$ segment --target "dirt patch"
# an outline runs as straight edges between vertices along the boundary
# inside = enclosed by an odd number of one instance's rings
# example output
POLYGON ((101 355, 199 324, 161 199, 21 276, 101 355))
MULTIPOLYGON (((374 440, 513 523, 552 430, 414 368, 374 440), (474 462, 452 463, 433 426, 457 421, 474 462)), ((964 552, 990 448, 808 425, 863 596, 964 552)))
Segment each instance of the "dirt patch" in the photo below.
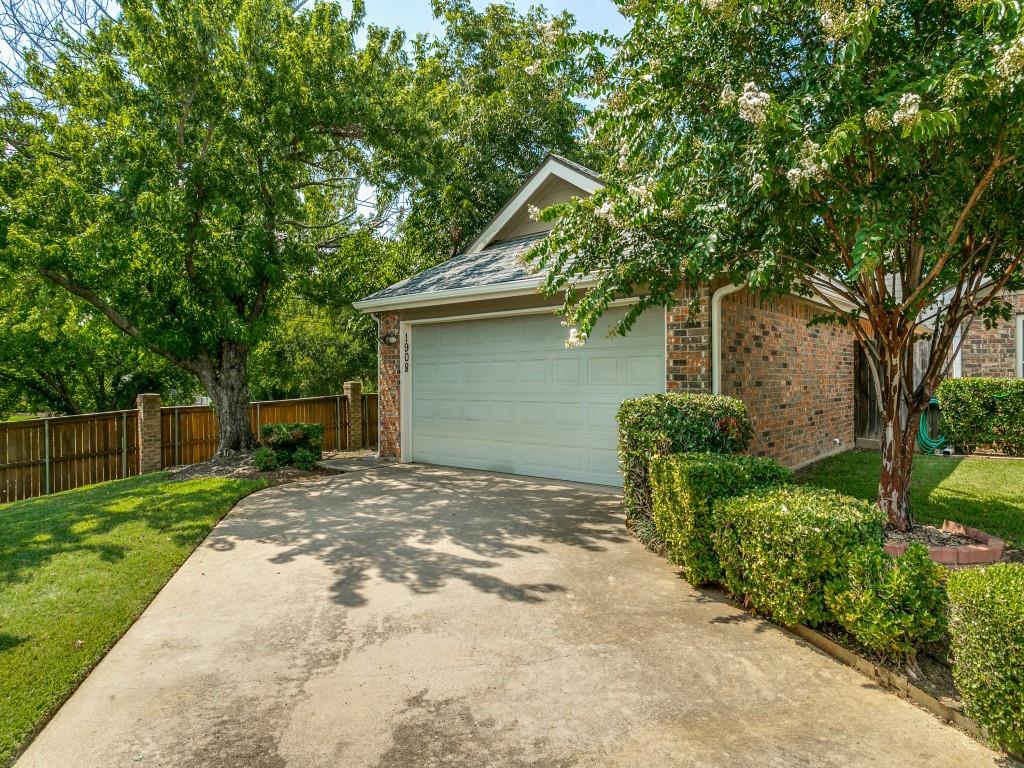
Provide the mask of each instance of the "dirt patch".
POLYGON ((946 547, 970 545, 979 543, 977 540, 964 535, 944 531, 934 526, 926 525, 916 525, 907 531, 901 531, 891 526, 886 526, 885 533, 885 543, 904 544, 918 543, 931 547, 946 547))
POLYGON ((195 479, 217 477, 224 478, 263 479, 270 485, 277 485, 320 476, 337 474, 336 470, 320 467, 309 472, 292 467, 285 467, 270 471, 259 470, 253 463, 251 454, 236 454, 214 458, 205 462, 168 469, 173 479, 182 481, 195 479))

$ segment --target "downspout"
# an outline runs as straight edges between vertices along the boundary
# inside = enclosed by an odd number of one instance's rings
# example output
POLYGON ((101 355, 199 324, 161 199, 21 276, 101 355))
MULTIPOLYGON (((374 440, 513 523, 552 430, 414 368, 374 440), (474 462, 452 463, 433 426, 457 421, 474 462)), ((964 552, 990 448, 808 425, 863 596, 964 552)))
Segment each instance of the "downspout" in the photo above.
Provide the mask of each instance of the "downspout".
POLYGON ((956 352, 953 363, 953 378, 958 379, 963 377, 963 371, 962 348, 961 340, 962 334, 962 325, 956 329, 953 341, 956 352))
POLYGON ((721 394, 722 378, 722 367, 721 304, 724 297, 741 290, 741 285, 728 284, 716 290, 712 296, 711 303, 711 353, 712 375, 712 394, 721 394))

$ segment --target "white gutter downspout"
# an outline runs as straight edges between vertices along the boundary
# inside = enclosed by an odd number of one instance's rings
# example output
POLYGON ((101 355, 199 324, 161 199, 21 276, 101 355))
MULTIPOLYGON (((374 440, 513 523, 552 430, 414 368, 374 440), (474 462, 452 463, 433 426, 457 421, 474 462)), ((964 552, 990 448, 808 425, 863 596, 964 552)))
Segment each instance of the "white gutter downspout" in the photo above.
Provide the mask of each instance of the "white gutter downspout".
POLYGON ((962 325, 955 332, 953 344, 956 349, 956 352, 953 363, 953 378, 958 379, 963 377, 963 364, 961 339, 962 333, 962 325))
POLYGON ((711 300, 711 353, 712 375, 712 394, 721 394, 722 374, 721 302, 724 297, 740 290, 744 286, 729 284, 718 288, 714 293, 711 300))

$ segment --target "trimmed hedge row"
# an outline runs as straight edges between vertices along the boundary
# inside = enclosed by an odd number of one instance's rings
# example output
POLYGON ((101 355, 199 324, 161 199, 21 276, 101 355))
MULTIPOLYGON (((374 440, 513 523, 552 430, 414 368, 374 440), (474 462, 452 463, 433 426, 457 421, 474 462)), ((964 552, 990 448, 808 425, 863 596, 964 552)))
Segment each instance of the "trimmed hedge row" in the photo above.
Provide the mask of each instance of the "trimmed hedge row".
POLYGON ((653 456, 685 452, 737 453, 745 450, 752 436, 752 430, 744 404, 739 399, 717 395, 674 393, 661 393, 627 400, 622 403, 617 414, 619 429, 619 462, 623 477, 624 502, 627 520, 652 517, 649 477, 649 462, 653 456))
POLYGON ((955 571, 948 580, 950 645, 953 658, 953 676, 968 714, 985 727, 990 737, 1010 752, 1024 755, 1024 565, 998 564, 990 567, 955 571))
POLYGON ((940 409, 940 427, 949 442, 960 450, 968 453, 980 448, 989 448, 1011 455, 1024 455, 1024 379, 1011 379, 960 378, 943 380, 936 393, 940 409))
POLYGON ((715 454, 680 454, 653 458, 650 467, 650 480, 653 502, 653 518, 658 533, 667 546, 670 558, 679 565, 688 581, 695 585, 720 581, 722 576, 720 564, 714 546, 714 507, 719 501, 739 495, 755 488, 790 483, 793 479, 792 472, 771 459, 715 454))

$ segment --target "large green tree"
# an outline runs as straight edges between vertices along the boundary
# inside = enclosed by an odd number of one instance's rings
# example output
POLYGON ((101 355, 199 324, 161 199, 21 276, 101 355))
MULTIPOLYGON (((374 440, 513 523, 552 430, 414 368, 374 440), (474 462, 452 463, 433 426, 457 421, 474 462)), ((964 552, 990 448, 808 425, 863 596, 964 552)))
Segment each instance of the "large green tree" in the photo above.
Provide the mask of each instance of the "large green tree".
POLYGON ((766 295, 793 290, 824 303, 823 319, 846 324, 865 347, 880 391, 885 420, 878 502, 900 529, 910 526, 909 493, 916 423, 956 351, 960 331, 974 322, 994 323, 1010 315, 1000 291, 1021 286, 1024 254, 1024 33, 1020 3, 995 0, 936 2, 929 0, 766 0, 757 4, 728 0, 636 0, 623 4, 634 28, 607 58, 594 46, 596 95, 603 100, 595 120, 595 138, 615 159, 605 169, 608 187, 592 199, 545 212, 549 218, 563 217, 554 235, 537 253, 538 262, 552 268, 549 288, 563 287, 586 275, 599 276, 597 287, 569 297, 567 311, 585 334, 613 297, 638 291, 644 295, 623 323, 623 330, 646 306, 674 303, 679 282, 706 283, 724 274, 766 295), (927 363, 914 373, 914 346, 927 344, 927 363))
POLYGON ((26 81, 6 90, 2 116, 6 196, 0 209, 4 253, 21 269, 32 271, 89 303, 121 331, 199 379, 219 413, 221 451, 249 448, 247 363, 251 349, 266 333, 268 316, 283 287, 358 230, 377 222, 373 201, 360 200, 369 186, 387 191, 418 156, 414 149, 416 120, 407 104, 409 73, 402 53, 403 37, 370 27, 361 46, 362 3, 357 1, 347 18, 338 4, 323 2, 301 9, 286 0, 124 0, 116 18, 105 17, 81 38, 61 37, 52 56, 26 51, 26 81))

